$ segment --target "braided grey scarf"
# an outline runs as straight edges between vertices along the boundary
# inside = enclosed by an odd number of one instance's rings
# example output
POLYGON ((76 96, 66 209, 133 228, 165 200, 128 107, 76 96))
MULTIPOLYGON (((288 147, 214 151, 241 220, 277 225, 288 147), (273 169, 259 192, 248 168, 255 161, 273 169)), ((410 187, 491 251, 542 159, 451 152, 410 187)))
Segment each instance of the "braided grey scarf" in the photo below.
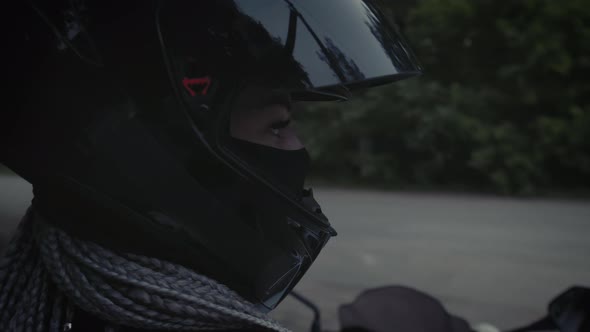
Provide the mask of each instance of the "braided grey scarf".
POLYGON ((259 311, 251 304, 225 286, 181 266, 156 259, 130 254, 119 254, 92 243, 75 239, 64 232, 45 223, 29 209, 11 242, 0 265, 0 331, 63 331, 68 329, 73 307, 77 307, 107 322, 107 332, 117 326, 126 326, 149 330, 170 330, 185 331, 254 329, 273 331, 288 331, 259 311))

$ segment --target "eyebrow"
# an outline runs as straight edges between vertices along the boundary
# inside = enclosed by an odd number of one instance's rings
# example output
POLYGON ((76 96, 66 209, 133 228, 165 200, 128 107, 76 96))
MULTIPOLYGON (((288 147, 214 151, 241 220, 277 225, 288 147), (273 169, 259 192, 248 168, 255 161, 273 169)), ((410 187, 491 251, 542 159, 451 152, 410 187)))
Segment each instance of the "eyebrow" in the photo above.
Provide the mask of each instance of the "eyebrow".
POLYGON ((292 101, 291 94, 285 91, 274 91, 276 92, 272 92, 265 104, 268 105, 277 104, 285 106, 289 111, 290 113, 292 106, 292 101))
POLYGON ((272 128, 275 129, 282 129, 288 127, 291 122, 291 118, 288 119, 280 121, 273 122, 271 125, 272 128))

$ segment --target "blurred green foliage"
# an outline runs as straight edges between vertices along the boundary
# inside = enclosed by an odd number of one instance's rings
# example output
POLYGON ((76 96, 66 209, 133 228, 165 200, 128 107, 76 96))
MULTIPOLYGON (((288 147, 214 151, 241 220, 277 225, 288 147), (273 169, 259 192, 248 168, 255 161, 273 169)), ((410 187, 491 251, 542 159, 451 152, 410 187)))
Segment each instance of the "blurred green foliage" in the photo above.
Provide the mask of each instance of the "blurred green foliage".
MULTIPOLYGON (((314 122, 304 129, 310 137, 307 143, 316 163, 316 176, 332 179, 399 187, 411 187, 483 190, 509 194, 532 194, 544 191, 574 191, 590 189, 590 37, 590 0, 524 0, 520 1, 464 0, 423 0, 419 1, 403 1, 402 12, 395 16, 426 70, 423 76, 362 92, 351 101, 340 104, 322 104, 307 108, 302 117, 313 116, 314 122)), ((396 10, 397 1, 387 1, 387 5, 396 10)))

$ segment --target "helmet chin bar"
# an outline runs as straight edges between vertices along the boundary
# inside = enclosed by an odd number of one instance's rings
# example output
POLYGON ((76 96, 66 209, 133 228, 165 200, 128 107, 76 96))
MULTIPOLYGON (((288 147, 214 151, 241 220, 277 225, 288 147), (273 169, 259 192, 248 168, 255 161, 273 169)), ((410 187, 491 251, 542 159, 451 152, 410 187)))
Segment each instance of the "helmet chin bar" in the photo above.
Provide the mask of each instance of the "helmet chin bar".
MULTIPOLYGON (((324 232, 316 233, 310 231, 300 223, 293 219, 288 217, 286 222, 294 232, 298 233, 302 245, 298 246, 304 250, 292 248, 293 252, 291 265, 275 269, 285 263, 285 261, 269 265, 269 271, 264 271, 263 273, 274 278, 274 283, 263 292, 269 297, 257 304, 257 308, 265 312, 272 310, 288 295, 306 272, 327 242, 329 238, 336 235, 334 230, 332 234, 324 232), (281 274, 277 274, 277 271, 286 271, 281 274), (313 251, 308 249, 313 247, 313 251)), ((325 218, 318 203, 314 199, 312 189, 305 189, 303 194, 302 203, 308 208, 315 213, 320 214, 325 218)))
POLYGON ((268 241, 268 251, 278 249, 277 253, 260 260, 257 271, 252 271, 253 279, 249 281, 251 289, 233 289, 242 294, 249 294, 247 298, 258 306, 261 310, 268 311, 276 307, 289 293, 309 268, 329 238, 338 234, 331 226, 314 197, 312 189, 299 189, 299 194, 283 190, 282 186, 249 161, 250 159, 231 144, 231 137, 228 126, 236 93, 244 83, 219 81, 218 89, 234 97, 225 100, 213 99, 208 111, 217 113, 216 119, 209 123, 214 126, 199 136, 211 143, 209 146, 219 160, 230 169, 233 175, 241 179, 235 191, 237 195, 236 200, 250 207, 255 213, 254 222, 248 222, 258 228, 268 241))

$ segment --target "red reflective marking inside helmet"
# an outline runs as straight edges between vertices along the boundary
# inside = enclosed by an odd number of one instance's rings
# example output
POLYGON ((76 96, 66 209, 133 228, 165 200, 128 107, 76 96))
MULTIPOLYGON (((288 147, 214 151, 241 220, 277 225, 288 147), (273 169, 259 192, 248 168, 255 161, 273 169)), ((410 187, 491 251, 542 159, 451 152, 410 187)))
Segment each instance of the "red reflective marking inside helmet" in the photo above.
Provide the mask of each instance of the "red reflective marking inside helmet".
POLYGON ((210 77, 206 77, 196 78, 184 78, 182 82, 184 86, 191 96, 195 96, 198 94, 202 95, 206 95, 208 91, 211 81, 210 77), (196 91, 194 87, 203 87, 196 91))

